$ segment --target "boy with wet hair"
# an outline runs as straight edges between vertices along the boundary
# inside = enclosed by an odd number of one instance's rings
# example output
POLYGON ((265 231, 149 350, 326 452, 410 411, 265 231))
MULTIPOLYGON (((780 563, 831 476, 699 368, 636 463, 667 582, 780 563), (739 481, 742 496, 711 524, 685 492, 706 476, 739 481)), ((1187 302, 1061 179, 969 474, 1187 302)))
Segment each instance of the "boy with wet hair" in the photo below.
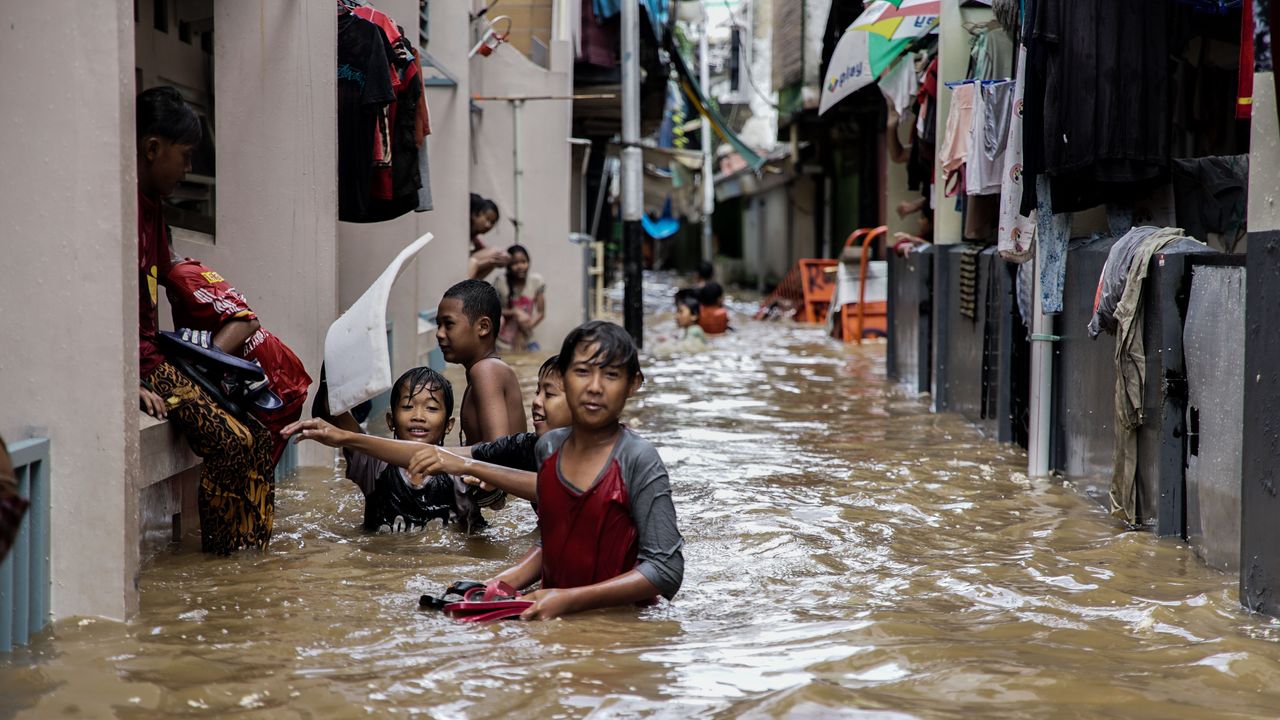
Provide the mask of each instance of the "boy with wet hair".
POLYGON ((547 432, 536 445, 538 522, 541 540, 521 562, 490 580, 523 589, 541 580, 543 588, 524 597, 535 603, 522 614, 523 619, 549 619, 575 612, 620 605, 653 603, 658 595, 671 599, 683 580, 683 540, 678 530, 667 471, 655 448, 619 422, 626 403, 643 382, 637 349, 626 331, 615 324, 595 320, 578 327, 565 338, 558 360, 572 422, 570 427, 547 432))
POLYGON ((569 426, 572 420, 564 394, 563 379, 557 366, 559 356, 551 356, 539 369, 538 386, 532 406, 534 432, 519 433, 469 447, 447 449, 439 448, 425 448, 416 453, 409 465, 410 474, 415 475, 443 472, 471 478, 487 487, 493 487, 527 500, 536 500, 537 440, 548 431, 569 426), (477 477, 473 471, 478 469, 485 477, 477 477))
POLYGON ((516 374, 496 353, 496 344, 502 317, 502 307, 497 291, 488 283, 478 280, 463 280, 446 291, 438 307, 436 339, 446 361, 462 365, 466 371, 468 385, 460 407, 462 445, 493 441, 501 437, 524 432, 527 428, 522 396, 516 374))
POLYGON ((386 422, 395 440, 367 435, 349 412, 331 417, 323 400, 320 404, 320 417, 293 423, 281 431, 284 436, 298 435, 299 440, 313 440, 328 446, 342 448, 347 461, 346 476, 360 488, 365 498, 364 529, 368 531, 399 531, 420 529, 436 518, 446 525, 456 519, 466 530, 483 523, 477 505, 471 499, 463 482, 459 478, 443 473, 413 477, 394 461, 402 456, 407 440, 413 444, 440 445, 453 426, 454 398, 450 382, 429 367, 417 367, 403 374, 391 388, 392 404, 386 415, 386 422))

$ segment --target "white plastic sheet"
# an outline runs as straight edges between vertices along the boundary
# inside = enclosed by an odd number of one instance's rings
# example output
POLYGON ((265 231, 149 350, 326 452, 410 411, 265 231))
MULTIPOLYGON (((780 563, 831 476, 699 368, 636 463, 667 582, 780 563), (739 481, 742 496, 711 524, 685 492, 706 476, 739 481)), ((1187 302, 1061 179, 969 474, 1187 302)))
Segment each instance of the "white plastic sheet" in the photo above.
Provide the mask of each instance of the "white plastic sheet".
POLYGON ((428 232, 402 250, 371 286, 330 327, 326 336, 324 354, 330 412, 336 414, 344 412, 389 390, 393 383, 389 346, 386 331, 386 312, 391 289, 408 264, 434 237, 428 232))

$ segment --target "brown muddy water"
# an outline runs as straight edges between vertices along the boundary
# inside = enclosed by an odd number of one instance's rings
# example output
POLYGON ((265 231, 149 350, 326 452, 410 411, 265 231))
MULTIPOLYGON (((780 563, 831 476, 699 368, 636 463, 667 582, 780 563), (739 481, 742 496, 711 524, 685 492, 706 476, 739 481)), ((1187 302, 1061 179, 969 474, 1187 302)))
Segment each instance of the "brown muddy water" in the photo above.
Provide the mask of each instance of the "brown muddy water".
MULTIPOLYGON (((1058 482, 1027 482, 1023 453, 988 440, 955 416, 929 414, 926 402, 884 381, 883 346, 841 348, 814 329, 740 322, 742 329, 699 356, 649 356, 644 387, 626 420, 659 447, 669 469, 686 546, 686 582, 675 602, 644 610, 600 611, 547 623, 461 624, 415 609, 418 596, 460 578, 484 578, 521 556, 533 538, 534 516, 524 502, 495 514, 490 529, 469 538, 450 529, 398 536, 360 533, 362 501, 356 488, 327 469, 306 469, 278 489, 277 535, 269 552, 219 560, 179 549, 150 558, 142 575, 141 613, 130 623, 67 620, 0 663, 0 715, 28 718, 322 718, 420 716, 439 718, 714 717, 1275 717, 1280 710, 1278 625, 1237 608, 1235 579, 1205 568, 1182 546, 1141 533, 1120 533, 1096 504, 1058 482)), ((539 358, 518 363, 528 379, 539 358)))

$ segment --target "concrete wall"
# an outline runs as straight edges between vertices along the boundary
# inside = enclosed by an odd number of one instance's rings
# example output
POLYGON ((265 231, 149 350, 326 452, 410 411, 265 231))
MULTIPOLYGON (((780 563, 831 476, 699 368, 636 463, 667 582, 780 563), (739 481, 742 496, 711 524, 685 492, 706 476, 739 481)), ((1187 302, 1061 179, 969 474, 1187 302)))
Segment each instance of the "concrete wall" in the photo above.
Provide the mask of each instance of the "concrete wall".
MULTIPOLYGON (((583 267, 581 248, 567 240, 572 226, 572 184, 571 103, 567 100, 526 101, 519 111, 521 177, 515 175, 513 105, 512 101, 478 101, 483 111, 477 120, 472 140, 471 189, 497 202, 503 219, 485 238, 489 245, 504 247, 518 240, 514 221, 520 221, 519 242, 530 250, 531 271, 540 273, 547 282, 546 299, 547 317, 535 334, 545 348, 558 347, 564 336, 581 322, 583 267), (517 209, 517 182, 520 196, 517 209)), ((508 46, 486 58, 478 57, 471 61, 471 95, 502 98, 546 95, 564 97, 573 93, 570 43, 556 40, 551 47, 551 70, 541 68, 508 46)))
MULTIPOLYGON (((467 3, 429 3, 431 36, 429 45, 432 56, 439 60, 457 80, 458 87, 428 87, 426 95, 431 117, 432 135, 426 139, 432 173, 433 211, 415 215, 417 235, 431 231, 437 237, 420 256, 416 264, 419 310, 434 309, 447 288, 466 275, 469 241, 469 205, 471 156, 470 127, 470 66, 466 57, 470 47, 467 3)), ((435 347, 434 336, 427 335, 419 338, 417 364, 425 364, 424 353, 435 347)))
POLYGON ((11 68, 30 68, 49 53, 48 29, 58 27, 60 80, 51 84, 45 72, 12 72, 0 88, 0 107, 4 107, 6 130, 0 137, 0 156, 9 172, 0 174, 0 214, 6 221, 0 248, 0 306, 7 310, 0 321, 5 343, 0 358, 0 432, 9 443, 34 434, 51 438, 53 612, 56 616, 97 615, 120 619, 126 616, 137 568, 137 497, 126 491, 131 469, 138 466, 136 193, 133 109, 133 19, 130 4, 105 0, 53 0, 39 3, 6 3, 0 7, 0 62, 11 68))
POLYGON ((1088 492, 1105 494, 1109 485, 1113 460, 1115 371, 1113 336, 1104 333, 1096 339, 1089 339, 1086 329, 1091 313, 1099 275, 1113 241, 1108 239, 1074 246, 1069 250, 1064 288, 1064 312, 1057 316, 1055 329, 1061 340, 1055 344, 1053 376, 1054 380, 1053 427, 1051 431, 1052 468, 1062 472, 1088 492))
MULTIPOLYGON (((325 332, 336 315, 336 85, 334 45, 314 39, 336 37, 336 14, 326 5, 255 1, 214 5, 214 85, 218 155, 217 232, 212 244, 178 235, 174 246, 179 253, 201 258, 231 280, 247 297, 266 327, 292 348, 313 378, 318 380, 325 332)), ((300 447, 303 463, 322 463, 330 454, 307 444, 300 447)), ((168 315, 162 311, 162 325, 169 325, 168 315)))

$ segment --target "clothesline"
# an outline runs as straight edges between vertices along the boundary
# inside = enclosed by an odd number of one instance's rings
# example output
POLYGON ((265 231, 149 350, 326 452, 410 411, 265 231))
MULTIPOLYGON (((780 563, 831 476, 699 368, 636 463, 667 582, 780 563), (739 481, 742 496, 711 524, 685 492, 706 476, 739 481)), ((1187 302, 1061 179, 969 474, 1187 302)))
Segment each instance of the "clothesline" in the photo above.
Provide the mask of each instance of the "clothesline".
POLYGON ((947 82, 944 85, 950 89, 954 89, 961 86, 969 84, 979 83, 984 87, 1005 83, 1014 81, 1010 79, 980 80, 972 79, 947 82))

